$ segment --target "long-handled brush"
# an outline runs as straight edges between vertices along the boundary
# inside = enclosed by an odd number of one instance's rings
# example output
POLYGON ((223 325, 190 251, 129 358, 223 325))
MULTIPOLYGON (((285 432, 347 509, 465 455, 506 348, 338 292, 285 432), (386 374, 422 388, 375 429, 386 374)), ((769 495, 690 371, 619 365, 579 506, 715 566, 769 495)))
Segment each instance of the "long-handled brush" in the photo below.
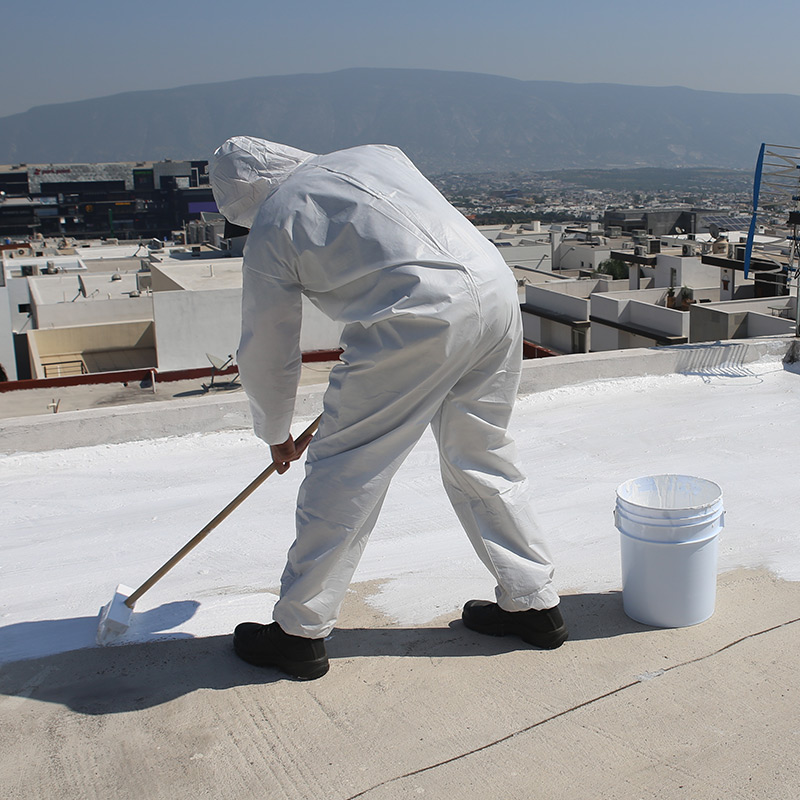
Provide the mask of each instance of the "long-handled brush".
MULTIPOLYGON (((129 627, 134 606, 138 599, 179 562, 268 478, 278 469, 274 461, 203 528, 136 590, 122 584, 118 585, 111 601, 101 609, 96 640, 99 645, 107 644, 126 632, 129 627)), ((296 440, 296 444, 304 446, 317 430, 321 417, 318 417, 296 440)))

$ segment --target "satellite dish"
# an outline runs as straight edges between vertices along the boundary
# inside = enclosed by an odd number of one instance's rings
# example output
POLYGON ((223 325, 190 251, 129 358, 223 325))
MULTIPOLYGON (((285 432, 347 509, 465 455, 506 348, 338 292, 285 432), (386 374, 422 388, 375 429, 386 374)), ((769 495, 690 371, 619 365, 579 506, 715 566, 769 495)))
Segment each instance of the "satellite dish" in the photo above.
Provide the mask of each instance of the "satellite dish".
POLYGON ((210 353, 206 353, 207 358, 215 369, 219 371, 226 369, 233 361, 233 356, 229 355, 227 359, 223 359, 210 353))
POLYGON ((719 238, 720 232, 719 226, 715 223, 711 223, 709 226, 709 231, 711 236, 715 240, 719 238))
POLYGON ((676 226, 675 230, 678 235, 682 234, 683 233, 683 229, 679 227, 676 226))
POLYGON ((215 381, 217 375, 221 373, 229 367, 233 365, 234 358, 233 354, 229 354, 226 360, 207 352, 206 355, 212 366, 211 375, 211 380, 209 384, 202 383, 203 391, 207 392, 211 389, 237 389, 242 387, 237 381, 239 377, 237 370, 233 378, 229 381, 220 383, 215 381))

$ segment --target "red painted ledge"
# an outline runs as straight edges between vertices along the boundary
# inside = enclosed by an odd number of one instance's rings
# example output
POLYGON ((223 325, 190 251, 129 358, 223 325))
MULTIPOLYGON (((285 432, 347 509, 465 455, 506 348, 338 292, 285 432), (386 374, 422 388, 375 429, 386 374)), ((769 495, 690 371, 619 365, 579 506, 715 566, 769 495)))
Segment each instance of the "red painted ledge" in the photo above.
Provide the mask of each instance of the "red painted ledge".
MULTIPOLYGON (((203 378, 212 375, 212 368, 210 367, 162 372, 155 368, 85 374, 81 375, 0 382, 0 393, 18 390, 112 383, 126 383, 139 382, 155 378, 156 383, 162 383, 203 378)), ((343 351, 339 349, 332 350, 309 351, 302 354, 302 361, 307 363, 316 362, 336 361, 343 351)), ((222 371, 214 371, 215 375, 237 374, 238 367, 234 365, 222 371)))

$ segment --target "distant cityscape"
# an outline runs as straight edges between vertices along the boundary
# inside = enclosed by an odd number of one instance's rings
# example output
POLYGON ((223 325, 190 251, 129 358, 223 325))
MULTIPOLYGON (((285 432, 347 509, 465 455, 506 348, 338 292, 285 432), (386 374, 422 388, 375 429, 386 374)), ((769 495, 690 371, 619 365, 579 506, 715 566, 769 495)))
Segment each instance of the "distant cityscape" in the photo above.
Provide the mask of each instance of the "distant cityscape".
MULTIPOLYGON (((169 238, 173 231, 201 218, 202 213, 216 210, 208 179, 208 162, 204 160, 166 161, 154 162, 125 162, 97 164, 21 164, 0 166, 0 237, 24 237, 34 235, 86 238, 110 237, 120 239, 169 238)), ((429 176, 448 200, 478 224, 513 223, 536 219, 543 222, 601 221, 609 209, 698 207, 716 210, 731 217, 749 213, 752 191, 752 176, 742 171, 701 168, 673 169, 646 168, 618 170, 566 170, 532 173, 449 173, 429 176)))
POLYGON ((527 174, 501 175, 490 173, 480 175, 451 173, 432 177, 433 181, 451 203, 479 223, 516 222, 532 219, 548 222, 583 221, 601 221, 609 209, 640 208, 650 209, 684 207, 714 208, 725 214, 736 216, 749 213, 752 200, 752 175, 741 171, 702 169, 666 169, 644 168, 620 170, 565 170, 527 174))
MULTIPOLYGON (((501 173, 451 172, 430 176, 442 193, 492 241, 517 279, 525 336, 525 356, 536 357, 795 334, 798 290, 792 281, 798 215, 791 200, 772 202, 760 210, 748 275, 745 271, 745 243, 752 210, 752 175, 743 171, 704 168, 670 169, 636 169, 501 173)), ((213 371, 221 364, 233 371, 240 324, 242 251, 246 237, 225 239, 224 222, 213 201, 206 160, 85 164, 20 164, 0 166, 0 366, 5 388, 62 381, 140 381, 145 385, 213 371)), ((300 346, 308 360, 336 359, 340 329, 306 302, 300 346)))

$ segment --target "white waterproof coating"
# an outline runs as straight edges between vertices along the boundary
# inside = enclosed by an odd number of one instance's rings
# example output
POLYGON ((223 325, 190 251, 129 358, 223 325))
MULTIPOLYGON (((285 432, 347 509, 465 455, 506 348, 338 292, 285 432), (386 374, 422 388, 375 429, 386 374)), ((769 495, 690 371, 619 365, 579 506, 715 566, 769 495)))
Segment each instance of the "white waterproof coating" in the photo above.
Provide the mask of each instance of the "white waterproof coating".
POLYGON ((287 633, 315 638, 328 635, 395 471, 430 423, 439 445, 443 481, 449 497, 479 557, 496 578, 498 603, 508 611, 553 607, 559 600, 551 584, 552 566, 529 505, 527 481, 516 465, 515 447, 506 432, 520 377, 522 333, 515 279, 494 247, 430 184, 399 149, 375 144, 318 156, 246 137, 235 137, 217 151, 211 179, 219 207, 236 224, 252 223, 244 258, 242 337, 238 354, 239 371, 251 402, 256 434, 272 445, 288 438, 301 366, 299 343, 302 293, 333 320, 344 322, 342 360, 332 369, 319 432, 309 448, 305 478, 298 497, 297 534, 282 580, 281 597, 272 615, 287 633))

